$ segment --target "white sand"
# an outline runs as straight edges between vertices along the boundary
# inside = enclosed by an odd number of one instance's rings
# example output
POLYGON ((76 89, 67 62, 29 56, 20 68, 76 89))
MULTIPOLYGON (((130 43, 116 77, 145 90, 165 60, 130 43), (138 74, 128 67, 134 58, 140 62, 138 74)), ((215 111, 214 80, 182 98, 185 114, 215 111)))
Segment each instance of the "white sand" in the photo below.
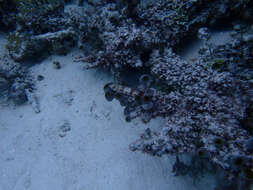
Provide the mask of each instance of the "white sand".
POLYGON ((146 126, 137 120, 130 123, 125 123, 123 115, 123 109, 117 101, 107 102, 104 97, 103 87, 107 82, 111 81, 111 77, 107 74, 97 70, 82 71, 82 63, 73 63, 73 56, 78 53, 74 51, 67 56, 53 56, 31 68, 32 72, 35 77, 40 74, 46 78, 42 81, 37 83, 37 89, 36 93, 39 99, 41 112, 37 115, 30 105, 15 107, 0 107, 0 190, 126 190, 213 190, 213 181, 209 178, 198 181, 194 186, 191 177, 174 177, 170 170, 175 159, 165 157, 161 158, 152 157, 141 153, 133 153, 128 149, 128 145, 138 138, 139 134, 147 127, 155 128, 162 125, 163 121, 159 119, 154 120, 146 126), (52 61, 58 61, 63 65, 60 70, 53 69, 52 61), (71 129, 65 131, 59 127, 65 122, 69 122, 71 129))

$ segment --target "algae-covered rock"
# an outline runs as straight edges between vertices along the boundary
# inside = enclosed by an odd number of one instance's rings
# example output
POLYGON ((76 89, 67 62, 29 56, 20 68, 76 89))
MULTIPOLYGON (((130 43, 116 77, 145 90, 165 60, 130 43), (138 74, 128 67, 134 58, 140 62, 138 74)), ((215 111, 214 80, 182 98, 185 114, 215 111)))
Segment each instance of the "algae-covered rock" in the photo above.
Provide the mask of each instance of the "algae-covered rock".
POLYGON ((77 33, 71 28, 69 29, 68 29, 60 31, 53 33, 49 33, 41 35, 35 37, 35 40, 44 41, 42 42, 46 41, 49 42, 51 52, 62 55, 66 54, 76 43, 77 41, 77 33))
POLYGON ((32 36, 32 35, 15 32, 9 35, 9 42, 7 45, 7 47, 9 51, 10 56, 16 61, 22 61, 42 58, 52 53, 61 54, 66 54, 70 48, 74 46, 77 39, 76 38, 76 34, 74 30, 70 28, 71 29, 68 29, 56 32, 51 32, 44 34, 36 35, 32 36))
POLYGON ((8 37, 8 41, 7 48, 11 57, 12 58, 16 61, 22 61, 26 59, 33 58, 31 57, 36 56, 36 52, 41 52, 45 48, 46 48, 45 44, 40 44, 36 46, 36 42, 32 40, 32 37, 28 35, 23 34, 18 32, 12 32, 8 37))

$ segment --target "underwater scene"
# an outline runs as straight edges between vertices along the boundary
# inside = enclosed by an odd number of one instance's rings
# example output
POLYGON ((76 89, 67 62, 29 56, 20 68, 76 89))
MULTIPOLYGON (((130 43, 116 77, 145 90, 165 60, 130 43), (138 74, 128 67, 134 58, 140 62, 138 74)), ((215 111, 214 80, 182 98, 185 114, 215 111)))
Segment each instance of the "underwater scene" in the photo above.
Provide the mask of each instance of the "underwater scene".
POLYGON ((0 0, 0 190, 253 190, 253 0, 0 0))

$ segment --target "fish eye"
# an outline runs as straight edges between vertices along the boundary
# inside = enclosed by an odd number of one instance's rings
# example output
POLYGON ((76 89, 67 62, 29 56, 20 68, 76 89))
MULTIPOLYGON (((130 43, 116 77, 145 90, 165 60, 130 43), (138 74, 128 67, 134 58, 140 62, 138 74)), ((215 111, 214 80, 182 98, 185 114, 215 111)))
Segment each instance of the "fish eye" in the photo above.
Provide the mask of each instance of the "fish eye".
POLYGON ((105 95, 106 100, 110 102, 111 101, 114 99, 114 94, 111 92, 106 92, 105 95))

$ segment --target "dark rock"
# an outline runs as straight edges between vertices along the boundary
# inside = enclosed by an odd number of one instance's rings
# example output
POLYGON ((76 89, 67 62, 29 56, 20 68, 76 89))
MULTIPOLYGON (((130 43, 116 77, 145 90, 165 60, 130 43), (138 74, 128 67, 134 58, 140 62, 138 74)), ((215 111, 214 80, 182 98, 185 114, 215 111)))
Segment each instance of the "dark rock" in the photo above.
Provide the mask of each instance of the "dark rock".
POLYGON ((53 65, 55 69, 60 69, 61 67, 61 65, 59 61, 55 61, 54 60, 53 65))
POLYGON ((64 137, 68 134, 67 133, 71 131, 71 126, 69 122, 70 121, 65 120, 67 121, 62 122, 64 123, 62 124, 58 127, 59 133, 59 137, 63 138, 64 137))
POLYGON ((44 76, 40 75, 38 75, 37 78, 38 81, 40 81, 44 80, 44 76))
POLYGON ((10 83, 5 79, 0 77, 0 92, 6 91, 10 86, 10 83))

